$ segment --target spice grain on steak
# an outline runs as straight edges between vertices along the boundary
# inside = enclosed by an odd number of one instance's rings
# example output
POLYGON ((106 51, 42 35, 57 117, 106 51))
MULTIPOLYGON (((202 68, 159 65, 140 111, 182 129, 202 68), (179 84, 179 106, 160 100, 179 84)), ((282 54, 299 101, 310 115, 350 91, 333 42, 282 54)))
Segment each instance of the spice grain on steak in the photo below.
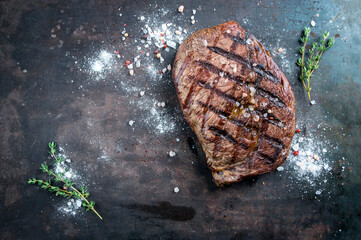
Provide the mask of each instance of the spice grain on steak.
POLYGON ((207 157, 207 163, 212 172, 215 183, 219 186, 240 181, 246 177, 262 174, 276 169, 286 160, 295 130, 295 119, 294 96, 287 79, 272 59, 268 51, 264 49, 254 36, 241 28, 237 23, 231 21, 211 28, 203 29, 193 34, 182 43, 177 53, 173 68, 173 79, 177 89, 177 93, 185 118, 197 136, 207 157))

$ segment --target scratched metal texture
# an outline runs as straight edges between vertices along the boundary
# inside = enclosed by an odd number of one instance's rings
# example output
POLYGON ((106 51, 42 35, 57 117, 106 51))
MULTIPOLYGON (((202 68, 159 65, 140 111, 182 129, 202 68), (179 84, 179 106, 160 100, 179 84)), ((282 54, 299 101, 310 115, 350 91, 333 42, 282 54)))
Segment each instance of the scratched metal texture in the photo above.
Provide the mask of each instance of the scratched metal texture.
MULTIPOLYGON (((361 6, 360 1, 214 1, 157 1, 158 9, 152 1, 0 1, 0 239, 360 239, 361 213, 360 195, 361 153, 361 110, 360 46, 361 6), (190 32, 234 19, 261 40, 265 46, 279 46, 288 49, 287 56, 292 64, 297 58, 299 32, 314 18, 317 24, 313 31, 319 33, 327 28, 333 36, 337 34, 336 44, 324 57, 314 79, 312 94, 317 104, 311 107, 297 78, 298 69, 293 66, 286 73, 295 94, 297 119, 312 115, 312 124, 325 123, 331 130, 319 133, 339 146, 336 152, 328 152, 335 163, 343 156, 349 163, 353 170, 340 174, 335 169, 325 186, 331 192, 316 198, 313 191, 306 191, 303 183, 292 183, 287 173, 273 172, 220 189, 216 188, 205 163, 205 158, 195 136, 183 119, 170 74, 164 74, 160 84, 148 90, 161 101, 166 101, 166 111, 176 119, 175 131, 170 134, 157 134, 142 122, 143 113, 129 107, 129 101, 140 98, 136 94, 130 95, 120 87, 114 88, 120 81, 131 84, 127 71, 123 68, 107 76, 105 81, 89 84, 88 76, 76 66, 75 61, 85 59, 93 49, 108 48, 121 51, 121 55, 135 57, 135 47, 125 47, 121 37, 122 25, 126 22, 128 31, 136 38, 141 35, 140 27, 144 25, 134 16, 154 14, 161 8, 170 10, 169 16, 173 18, 180 3, 185 6, 185 16, 175 23, 181 26, 186 23, 190 32), (41 177, 39 166, 47 157, 47 143, 50 139, 67 149, 67 154, 72 160, 71 166, 82 176, 104 220, 100 221, 93 213, 80 211, 75 216, 63 215, 56 209, 65 201, 26 183, 27 179, 34 176, 41 177), (190 9, 197 9, 196 25, 189 25, 190 9), (51 29, 59 24, 60 19, 62 24, 56 39, 51 37, 51 29), (169 158, 166 151, 177 149, 175 158, 169 158), (84 35, 73 31, 82 25, 85 31, 84 35), (130 127, 127 122, 135 119, 135 127, 130 127), (172 191, 177 185, 181 191, 176 194, 172 191), (59 40, 63 40, 63 46, 57 47, 59 40), (108 159, 101 159, 105 152, 108 159)), ((131 82, 139 87, 149 85, 144 64, 131 82)), ((165 55, 169 64, 174 60, 175 50, 165 55)), ((282 60, 276 55, 273 59, 278 63, 282 60)))

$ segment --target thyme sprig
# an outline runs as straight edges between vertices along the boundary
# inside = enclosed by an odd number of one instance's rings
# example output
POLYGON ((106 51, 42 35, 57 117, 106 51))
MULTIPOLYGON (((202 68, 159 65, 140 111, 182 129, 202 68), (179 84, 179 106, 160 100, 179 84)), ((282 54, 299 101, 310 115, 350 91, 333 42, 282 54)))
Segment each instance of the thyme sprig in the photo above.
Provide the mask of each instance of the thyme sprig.
POLYGON ((94 208, 96 202, 87 200, 90 194, 86 190, 84 186, 82 186, 78 189, 74 187, 74 183, 69 179, 65 178, 65 174, 68 170, 62 166, 63 158, 60 156, 56 156, 56 146, 55 142, 49 142, 48 146, 50 150, 49 153, 54 160, 53 166, 54 168, 59 167, 61 168, 62 172, 57 172, 57 173, 53 170, 48 168, 50 167, 46 163, 42 163, 40 169, 45 173, 54 178, 54 183, 63 183, 63 189, 57 186, 51 184, 51 180, 44 181, 40 179, 32 178, 28 180, 28 184, 35 184, 39 185, 43 189, 47 190, 50 192, 55 192, 56 196, 60 196, 68 198, 82 199, 83 201, 82 205, 87 211, 92 210, 101 220, 102 218, 99 213, 94 208))
POLYGON ((329 36, 329 32, 325 31, 326 32, 322 34, 322 38, 319 43, 314 41, 308 51, 309 57, 306 56, 307 52, 306 48, 307 44, 310 40, 310 33, 311 31, 309 27, 305 27, 303 35, 300 40, 303 45, 299 50, 302 55, 302 57, 297 60, 297 64, 301 69, 301 73, 299 79, 302 81, 303 85, 307 92, 309 100, 311 101, 310 91, 311 91, 310 81, 314 71, 319 68, 319 62, 323 53, 328 49, 333 46, 335 40, 333 37, 327 40, 329 36))

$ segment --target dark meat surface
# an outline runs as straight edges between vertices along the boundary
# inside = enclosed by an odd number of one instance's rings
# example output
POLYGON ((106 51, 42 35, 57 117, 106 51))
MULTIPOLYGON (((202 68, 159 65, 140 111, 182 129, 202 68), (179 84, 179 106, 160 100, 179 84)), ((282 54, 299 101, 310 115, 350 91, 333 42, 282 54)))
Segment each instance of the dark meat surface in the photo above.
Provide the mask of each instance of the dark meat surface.
POLYGON ((269 54, 252 34, 241 28, 236 22, 231 21, 213 27, 200 30, 188 37, 181 45, 178 50, 173 67, 173 79, 176 86, 178 98, 186 120, 196 134, 204 151, 215 182, 219 186, 240 181, 246 177, 258 175, 272 171, 282 164, 287 158, 296 124, 293 92, 286 77, 273 60, 269 54))

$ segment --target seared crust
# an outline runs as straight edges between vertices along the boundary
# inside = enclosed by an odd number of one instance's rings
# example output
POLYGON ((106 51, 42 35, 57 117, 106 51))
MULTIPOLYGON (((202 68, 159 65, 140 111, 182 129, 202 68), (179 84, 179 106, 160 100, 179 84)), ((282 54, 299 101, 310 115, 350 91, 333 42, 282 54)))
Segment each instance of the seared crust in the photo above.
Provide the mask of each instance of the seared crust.
POLYGON ((207 157, 207 163, 212 172, 215 183, 219 186, 240 181, 245 177, 254 176, 272 171, 282 164, 287 158, 295 128, 295 118, 294 95, 287 79, 283 73, 272 59, 268 51, 264 49, 257 39, 239 26, 236 22, 230 21, 211 28, 202 29, 188 37, 181 45, 178 50, 173 67, 173 79, 177 89, 177 95, 183 111, 185 118, 197 136, 207 157))

